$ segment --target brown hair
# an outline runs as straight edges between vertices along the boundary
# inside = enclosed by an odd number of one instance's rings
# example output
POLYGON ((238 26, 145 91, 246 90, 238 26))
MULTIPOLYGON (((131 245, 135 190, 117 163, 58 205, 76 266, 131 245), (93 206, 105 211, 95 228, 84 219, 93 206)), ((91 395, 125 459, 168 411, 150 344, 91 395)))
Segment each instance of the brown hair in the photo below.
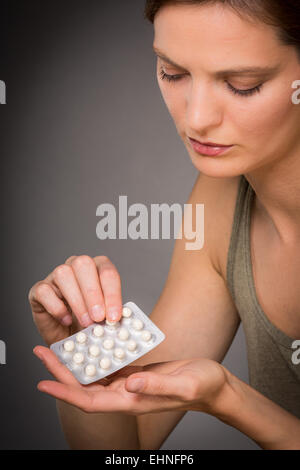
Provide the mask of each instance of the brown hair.
POLYGON ((161 7, 168 4, 188 4, 193 5, 200 4, 215 3, 219 2, 230 7, 241 16, 246 16, 251 19, 257 19, 276 28, 280 40, 283 44, 296 47, 300 62, 300 0, 146 0, 144 12, 144 17, 153 23, 156 14, 161 7))

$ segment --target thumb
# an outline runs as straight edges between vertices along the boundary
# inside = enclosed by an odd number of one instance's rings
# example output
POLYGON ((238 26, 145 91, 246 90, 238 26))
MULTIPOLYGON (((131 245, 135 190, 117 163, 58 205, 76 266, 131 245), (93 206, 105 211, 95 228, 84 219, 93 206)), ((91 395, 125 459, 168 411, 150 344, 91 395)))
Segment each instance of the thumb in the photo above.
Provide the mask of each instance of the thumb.
POLYGON ((125 386, 128 392, 143 393, 151 395, 172 396, 181 397, 185 395, 190 384, 186 377, 183 378, 181 374, 177 375, 159 374, 152 372, 142 373, 144 374, 132 375, 127 378, 125 386))

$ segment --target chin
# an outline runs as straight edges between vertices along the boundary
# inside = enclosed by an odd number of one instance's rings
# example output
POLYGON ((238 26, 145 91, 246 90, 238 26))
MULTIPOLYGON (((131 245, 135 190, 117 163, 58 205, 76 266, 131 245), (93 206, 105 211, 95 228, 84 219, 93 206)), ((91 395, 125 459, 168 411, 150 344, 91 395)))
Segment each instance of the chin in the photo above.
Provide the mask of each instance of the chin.
POLYGON ((199 155, 190 155, 192 163, 197 170, 207 176, 214 178, 230 178, 238 176, 245 174, 249 172, 249 166, 241 163, 241 157, 235 158, 227 156, 208 157, 199 155))

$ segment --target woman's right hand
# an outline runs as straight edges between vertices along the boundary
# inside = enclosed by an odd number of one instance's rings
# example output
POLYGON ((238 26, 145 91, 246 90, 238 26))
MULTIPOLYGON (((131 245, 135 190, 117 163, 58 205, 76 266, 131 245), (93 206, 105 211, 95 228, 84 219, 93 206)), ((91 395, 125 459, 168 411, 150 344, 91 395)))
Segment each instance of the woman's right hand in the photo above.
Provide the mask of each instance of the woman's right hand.
POLYGON ((48 346, 71 335, 95 322, 99 322, 106 318, 111 321, 119 321, 122 316, 122 304, 121 281, 119 273, 113 263, 105 256, 99 256, 92 258, 86 255, 69 257, 65 262, 54 269, 45 279, 34 284, 30 290, 28 296, 32 311, 33 319, 42 337, 48 346))

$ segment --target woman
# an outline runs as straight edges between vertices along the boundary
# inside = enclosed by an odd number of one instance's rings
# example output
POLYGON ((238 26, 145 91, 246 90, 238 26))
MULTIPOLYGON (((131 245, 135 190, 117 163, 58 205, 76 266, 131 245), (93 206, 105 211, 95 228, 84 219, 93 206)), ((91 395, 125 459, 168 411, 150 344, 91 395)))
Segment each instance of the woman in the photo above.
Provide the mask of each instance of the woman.
MULTIPOLYGON (((300 77, 300 6, 295 2, 284 0, 179 1, 147 0, 145 13, 155 29, 154 49, 157 55, 157 78, 163 97, 191 159, 199 174, 188 202, 194 205, 198 202, 205 204, 205 245, 198 251, 185 250, 185 239, 176 241, 166 285, 150 317, 166 335, 166 340, 145 356, 110 377, 90 386, 81 386, 48 348, 37 346, 34 351, 57 380, 39 382, 39 390, 56 397, 63 429, 71 447, 83 449, 158 449, 187 410, 207 412, 243 432, 264 449, 300 449, 300 366, 292 361, 293 343, 300 335, 299 288, 300 258, 298 247, 300 235, 300 107, 292 101, 293 85, 300 77), (250 386, 239 379, 221 365, 241 321, 244 325, 248 350, 250 386)), ((120 319, 122 307, 121 282, 117 269, 106 256, 91 257, 72 256, 30 290, 29 297, 36 326, 48 345, 96 321, 120 319)))

